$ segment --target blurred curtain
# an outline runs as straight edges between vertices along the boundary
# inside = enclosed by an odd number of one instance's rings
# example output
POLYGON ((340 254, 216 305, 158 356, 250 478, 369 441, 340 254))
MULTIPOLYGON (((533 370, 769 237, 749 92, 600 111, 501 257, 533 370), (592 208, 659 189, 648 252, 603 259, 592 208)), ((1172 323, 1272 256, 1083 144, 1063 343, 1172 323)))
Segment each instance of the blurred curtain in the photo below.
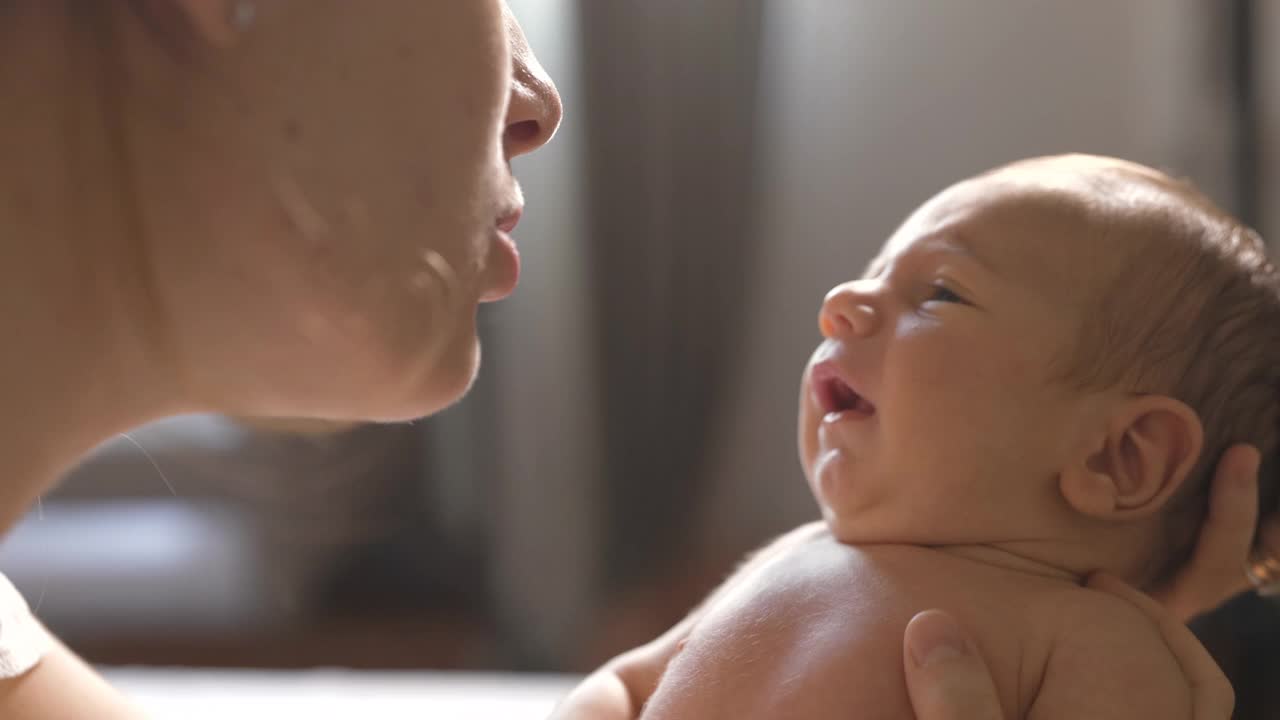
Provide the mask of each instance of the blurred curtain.
POLYGON ((758 251, 753 225, 757 93, 763 0, 614 0, 579 0, 586 119, 586 203, 599 371, 606 519, 603 542, 605 590, 654 578, 691 538, 690 524, 704 495, 706 451, 722 396, 734 383, 744 332, 743 308, 758 251))

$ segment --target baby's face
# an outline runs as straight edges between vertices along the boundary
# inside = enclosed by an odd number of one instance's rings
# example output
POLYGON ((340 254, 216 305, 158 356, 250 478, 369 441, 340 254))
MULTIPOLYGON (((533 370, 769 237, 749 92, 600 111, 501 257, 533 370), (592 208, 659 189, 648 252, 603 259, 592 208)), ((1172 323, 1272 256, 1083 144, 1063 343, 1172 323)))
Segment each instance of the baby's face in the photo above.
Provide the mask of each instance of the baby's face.
POLYGON ((1104 247, 1083 228, 1084 220, 1068 201, 1028 178, 995 175, 959 183, 923 205, 890 239, 861 279, 833 287, 821 307, 820 324, 825 340, 815 351, 802 379, 799 428, 800 454, 810 485, 837 537, 845 541, 952 542, 1030 539, 1043 530, 1046 513, 1055 512, 1056 476, 1092 419, 1090 397, 1054 379, 1070 359, 1090 298, 1109 269, 1104 247))

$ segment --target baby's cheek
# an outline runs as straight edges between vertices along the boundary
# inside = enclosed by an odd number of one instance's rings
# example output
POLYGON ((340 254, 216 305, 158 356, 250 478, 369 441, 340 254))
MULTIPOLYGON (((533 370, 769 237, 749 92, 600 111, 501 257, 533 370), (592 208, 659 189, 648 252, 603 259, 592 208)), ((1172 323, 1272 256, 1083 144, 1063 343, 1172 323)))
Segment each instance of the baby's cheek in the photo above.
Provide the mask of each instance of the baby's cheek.
POLYGON ((797 426, 797 443, 800 463, 807 478, 812 473, 812 465, 815 459, 818 447, 817 433, 819 424, 818 412, 802 400, 797 426))

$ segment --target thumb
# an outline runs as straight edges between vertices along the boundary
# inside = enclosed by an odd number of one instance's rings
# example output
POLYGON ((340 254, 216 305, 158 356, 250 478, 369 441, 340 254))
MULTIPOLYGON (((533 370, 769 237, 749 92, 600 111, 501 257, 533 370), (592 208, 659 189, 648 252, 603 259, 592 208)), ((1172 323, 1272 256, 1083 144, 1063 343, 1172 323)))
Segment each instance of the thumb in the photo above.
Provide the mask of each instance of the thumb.
POLYGON ((904 661, 907 687, 917 720, 1002 720, 1002 711, 993 681, 983 660, 952 617, 938 609, 918 613, 908 624, 904 634, 904 661))

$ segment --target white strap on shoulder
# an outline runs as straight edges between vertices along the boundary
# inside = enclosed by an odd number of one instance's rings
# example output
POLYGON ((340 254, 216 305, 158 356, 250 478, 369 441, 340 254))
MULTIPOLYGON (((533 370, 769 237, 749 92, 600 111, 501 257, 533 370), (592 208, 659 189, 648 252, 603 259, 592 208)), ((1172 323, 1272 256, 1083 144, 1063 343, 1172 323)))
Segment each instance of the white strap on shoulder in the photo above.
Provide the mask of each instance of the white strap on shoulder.
POLYGON ((20 676, 36 665, 47 650, 49 643, 48 633, 32 614, 26 602, 8 579, 0 574, 0 679, 20 676))

